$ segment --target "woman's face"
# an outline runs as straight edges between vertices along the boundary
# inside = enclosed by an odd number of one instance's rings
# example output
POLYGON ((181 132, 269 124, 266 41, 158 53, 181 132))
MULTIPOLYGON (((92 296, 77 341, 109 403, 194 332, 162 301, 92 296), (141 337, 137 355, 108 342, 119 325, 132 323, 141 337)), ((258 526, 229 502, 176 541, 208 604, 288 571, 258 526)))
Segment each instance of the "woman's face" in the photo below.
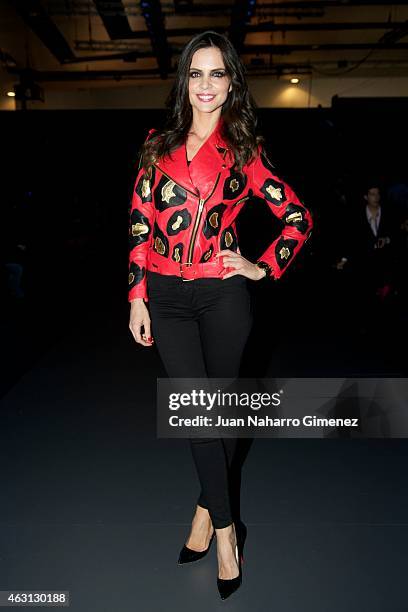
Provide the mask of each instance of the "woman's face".
POLYGON ((189 71, 189 99, 194 111, 203 112, 212 112, 221 107, 225 102, 232 88, 230 84, 230 79, 226 72, 221 50, 217 47, 208 47, 197 50, 193 55, 189 71))

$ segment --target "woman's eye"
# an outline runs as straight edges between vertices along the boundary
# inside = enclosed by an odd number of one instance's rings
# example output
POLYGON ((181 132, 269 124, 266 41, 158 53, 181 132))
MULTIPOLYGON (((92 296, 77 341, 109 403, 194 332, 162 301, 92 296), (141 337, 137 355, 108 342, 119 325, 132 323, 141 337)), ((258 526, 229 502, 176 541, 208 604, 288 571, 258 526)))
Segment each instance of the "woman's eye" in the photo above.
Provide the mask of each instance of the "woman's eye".
MULTIPOLYGON (((210 76, 220 77, 224 77, 226 73, 221 71, 216 71, 210 76)), ((195 71, 189 73, 191 78, 195 78, 198 76, 200 76, 200 73, 199 73, 195 71)))

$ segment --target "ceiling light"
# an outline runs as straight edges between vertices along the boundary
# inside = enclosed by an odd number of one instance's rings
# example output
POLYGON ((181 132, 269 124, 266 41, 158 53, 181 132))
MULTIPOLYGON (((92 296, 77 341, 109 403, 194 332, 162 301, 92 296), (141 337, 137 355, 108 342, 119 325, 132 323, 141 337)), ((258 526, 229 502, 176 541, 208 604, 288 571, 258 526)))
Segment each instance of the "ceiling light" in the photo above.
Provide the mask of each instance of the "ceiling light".
POLYGON ((13 91, 8 91, 7 94, 7 96, 11 97, 15 97, 15 92, 13 91))
POLYGON ((294 77, 290 79, 290 81, 292 84, 296 84, 299 83, 299 78, 295 77, 294 77))

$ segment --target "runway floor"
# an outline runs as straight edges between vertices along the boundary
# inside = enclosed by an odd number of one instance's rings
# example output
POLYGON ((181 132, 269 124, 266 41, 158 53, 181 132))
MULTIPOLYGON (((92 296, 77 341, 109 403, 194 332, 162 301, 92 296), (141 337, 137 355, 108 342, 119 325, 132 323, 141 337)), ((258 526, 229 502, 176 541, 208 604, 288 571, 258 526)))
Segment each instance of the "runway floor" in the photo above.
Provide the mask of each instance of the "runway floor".
MULTIPOLYGON (((177 566, 178 553, 187 536, 198 492, 198 483, 187 440, 157 439, 155 405, 156 377, 164 375, 156 350, 136 346, 127 327, 127 304, 119 307, 109 299, 104 306, 73 309, 73 318, 54 318, 55 336, 43 340, 41 353, 26 361, 25 370, 5 383, 1 409, 0 590, 69 591, 71 612, 145 612, 229 609, 256 612, 404 612, 408 611, 406 573, 408 562, 408 497, 406 483, 408 445, 406 440, 255 439, 244 466, 242 481, 242 518, 248 528, 242 586, 228 601, 220 601, 216 585, 217 563, 215 541, 208 557, 190 566, 177 566)), ((36 324, 45 326, 48 313, 44 312, 36 324)), ((16 345, 24 351, 24 336, 22 332, 16 345)), ((31 334, 41 335, 30 326, 31 334)), ((32 313, 27 315, 34 326, 32 313)))

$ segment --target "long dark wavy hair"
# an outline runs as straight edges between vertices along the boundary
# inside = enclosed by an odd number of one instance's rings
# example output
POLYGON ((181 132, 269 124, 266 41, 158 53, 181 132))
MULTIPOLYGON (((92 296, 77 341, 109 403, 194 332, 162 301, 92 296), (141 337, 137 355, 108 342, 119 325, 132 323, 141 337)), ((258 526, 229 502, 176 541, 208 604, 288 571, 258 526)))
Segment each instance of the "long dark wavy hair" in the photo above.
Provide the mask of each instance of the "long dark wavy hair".
POLYGON ((141 148, 141 164, 147 174, 152 163, 168 155, 185 141, 191 126, 193 115, 188 92, 189 72, 193 55, 199 49, 210 47, 218 47, 221 51, 227 75, 231 78, 231 90, 222 108, 221 114, 224 120, 221 135, 230 149, 234 159, 234 166, 237 171, 241 172, 244 165, 253 160, 258 155, 258 144, 264 141, 262 136, 256 134, 257 121, 256 112, 256 105, 248 89, 245 76, 245 69, 234 47, 227 37, 213 31, 206 31, 193 37, 184 48, 180 56, 173 86, 166 100, 167 118, 163 132, 156 132, 141 148))

